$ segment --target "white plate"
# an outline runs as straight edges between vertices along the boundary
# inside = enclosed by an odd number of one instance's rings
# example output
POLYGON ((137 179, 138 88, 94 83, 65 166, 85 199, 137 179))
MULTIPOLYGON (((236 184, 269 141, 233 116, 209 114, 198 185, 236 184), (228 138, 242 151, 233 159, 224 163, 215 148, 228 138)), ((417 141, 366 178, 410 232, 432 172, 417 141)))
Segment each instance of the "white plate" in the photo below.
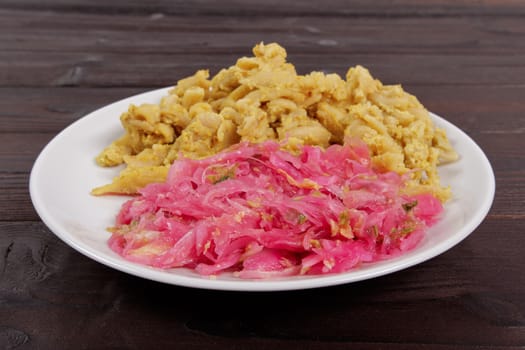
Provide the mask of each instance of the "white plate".
POLYGON ((30 179, 30 192, 33 204, 45 224, 63 241, 81 253, 103 264, 140 277, 171 284, 191 287, 224 290, 262 291, 302 289, 342 284, 363 280, 391 273, 425 261, 446 251, 468 236, 482 221, 489 211, 494 196, 495 180, 490 163, 482 151, 464 132, 438 116, 432 115, 435 123, 446 130, 453 145, 460 155, 460 161, 439 168, 443 183, 452 187, 454 198, 446 204, 444 218, 427 232, 426 237, 418 247, 402 256, 381 262, 367 264, 345 273, 319 276, 300 276, 275 280, 242 280, 227 274, 221 275, 215 279, 203 277, 187 269, 162 270, 139 265, 125 260, 109 249, 106 242, 110 235, 105 229, 112 224, 121 204, 127 198, 118 196, 96 197, 89 194, 92 188, 110 182, 121 168, 102 168, 96 165, 94 158, 102 149, 123 132, 118 117, 131 104, 156 103, 168 92, 166 88, 134 96, 109 105, 90 114, 72 124, 55 137, 44 149, 35 162, 30 179))

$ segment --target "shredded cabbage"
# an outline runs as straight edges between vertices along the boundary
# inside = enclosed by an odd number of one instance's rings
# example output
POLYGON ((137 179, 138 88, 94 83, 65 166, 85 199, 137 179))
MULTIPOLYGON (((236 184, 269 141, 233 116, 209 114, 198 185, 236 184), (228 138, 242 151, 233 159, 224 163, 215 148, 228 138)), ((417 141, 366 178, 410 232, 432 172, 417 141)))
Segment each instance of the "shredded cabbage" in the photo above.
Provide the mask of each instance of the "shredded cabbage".
POLYGON ((396 256, 415 247, 422 238, 426 229, 436 221, 443 208, 439 200, 430 194, 407 195, 402 192, 409 175, 402 176, 394 172, 381 173, 372 168, 367 145, 356 141, 329 147, 325 150, 315 146, 303 146, 296 155, 283 150, 278 142, 268 141, 260 144, 243 143, 211 157, 199 160, 187 159, 176 160, 171 167, 166 182, 151 184, 140 190, 140 195, 124 203, 118 215, 108 244, 113 250, 128 260, 160 268, 189 267, 204 275, 216 275, 227 270, 242 278, 269 278, 302 274, 319 274, 343 272, 365 263, 396 256))

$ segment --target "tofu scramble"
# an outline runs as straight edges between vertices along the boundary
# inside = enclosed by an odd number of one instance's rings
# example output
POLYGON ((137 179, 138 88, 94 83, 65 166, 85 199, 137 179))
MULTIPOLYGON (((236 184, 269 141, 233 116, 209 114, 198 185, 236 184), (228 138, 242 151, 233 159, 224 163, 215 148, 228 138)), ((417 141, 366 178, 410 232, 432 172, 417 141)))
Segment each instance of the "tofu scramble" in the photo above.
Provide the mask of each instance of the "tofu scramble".
POLYGON ((409 194, 430 193, 443 202, 451 196, 450 189, 441 185, 437 170, 439 164, 455 161, 458 157, 443 130, 434 126, 428 112, 416 97, 404 91, 400 85, 385 85, 373 78, 367 69, 359 65, 348 69, 345 81, 337 74, 327 74, 315 71, 305 75, 298 75, 293 64, 286 62, 286 49, 275 43, 266 44, 260 43, 253 48, 254 57, 241 57, 233 66, 223 69, 211 78, 208 70, 199 70, 192 76, 180 80, 158 104, 131 105, 120 117, 125 133, 102 151, 96 159, 98 165, 106 167, 122 164, 127 165, 111 183, 92 190, 93 195, 116 194, 133 194, 149 183, 164 181, 172 162, 181 157, 199 159, 213 155, 239 142, 260 143, 269 140, 279 140, 292 153, 303 145, 312 145, 326 148, 332 144, 342 144, 348 139, 359 138, 368 145, 373 166, 380 171, 393 171, 410 177, 404 191, 409 194))

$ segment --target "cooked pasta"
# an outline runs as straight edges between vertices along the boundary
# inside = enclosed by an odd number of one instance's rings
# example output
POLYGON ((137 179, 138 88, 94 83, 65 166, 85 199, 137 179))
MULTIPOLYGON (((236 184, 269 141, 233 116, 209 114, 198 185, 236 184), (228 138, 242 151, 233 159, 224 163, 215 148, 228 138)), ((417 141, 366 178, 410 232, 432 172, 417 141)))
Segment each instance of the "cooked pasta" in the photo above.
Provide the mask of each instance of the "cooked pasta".
POLYGON ((209 156, 241 141, 257 143, 268 140, 280 140, 291 152, 300 145, 315 145, 324 147, 353 138, 359 138, 369 146, 373 165, 378 169, 407 173, 411 177, 406 192, 431 192, 444 202, 450 195, 450 190, 441 185, 437 172, 437 164, 456 160, 458 156, 450 144, 443 129, 434 127, 428 112, 414 96, 404 91, 400 85, 384 85, 370 75, 369 71, 361 66, 349 68, 345 80, 338 75, 315 72, 304 75, 297 74, 294 66, 286 61, 286 50, 276 43, 266 44, 260 43, 253 48, 253 57, 240 57, 234 65, 220 71, 211 79, 208 70, 200 70, 193 75, 179 81, 158 104, 131 105, 120 117, 125 133, 105 149, 96 159, 100 166, 112 166, 125 163, 126 167, 112 183, 92 190, 95 195, 113 193, 132 194, 149 182, 164 181, 169 166, 177 157, 201 158, 209 156))

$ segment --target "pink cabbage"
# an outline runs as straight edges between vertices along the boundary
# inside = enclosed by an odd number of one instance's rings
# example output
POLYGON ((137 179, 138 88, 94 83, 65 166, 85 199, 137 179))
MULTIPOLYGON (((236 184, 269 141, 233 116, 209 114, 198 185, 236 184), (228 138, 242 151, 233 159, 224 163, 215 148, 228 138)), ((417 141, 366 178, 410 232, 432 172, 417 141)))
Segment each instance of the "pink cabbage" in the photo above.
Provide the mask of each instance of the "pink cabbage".
POLYGON ((244 143, 217 155, 201 160, 181 159, 174 162, 165 183, 151 184, 142 189, 139 196, 126 202, 117 217, 108 245, 127 260, 161 268, 189 267, 204 275, 216 275, 224 271, 230 271, 242 278, 271 278, 290 275, 335 273, 349 270, 364 262, 371 262, 398 255, 415 247, 422 238, 426 229, 434 223, 442 211, 442 204, 430 194, 404 195, 402 191, 406 179, 395 172, 380 173, 372 168, 366 145, 359 143, 331 146, 325 150, 305 145, 297 156, 282 150, 277 142, 268 141, 257 145, 244 143))

